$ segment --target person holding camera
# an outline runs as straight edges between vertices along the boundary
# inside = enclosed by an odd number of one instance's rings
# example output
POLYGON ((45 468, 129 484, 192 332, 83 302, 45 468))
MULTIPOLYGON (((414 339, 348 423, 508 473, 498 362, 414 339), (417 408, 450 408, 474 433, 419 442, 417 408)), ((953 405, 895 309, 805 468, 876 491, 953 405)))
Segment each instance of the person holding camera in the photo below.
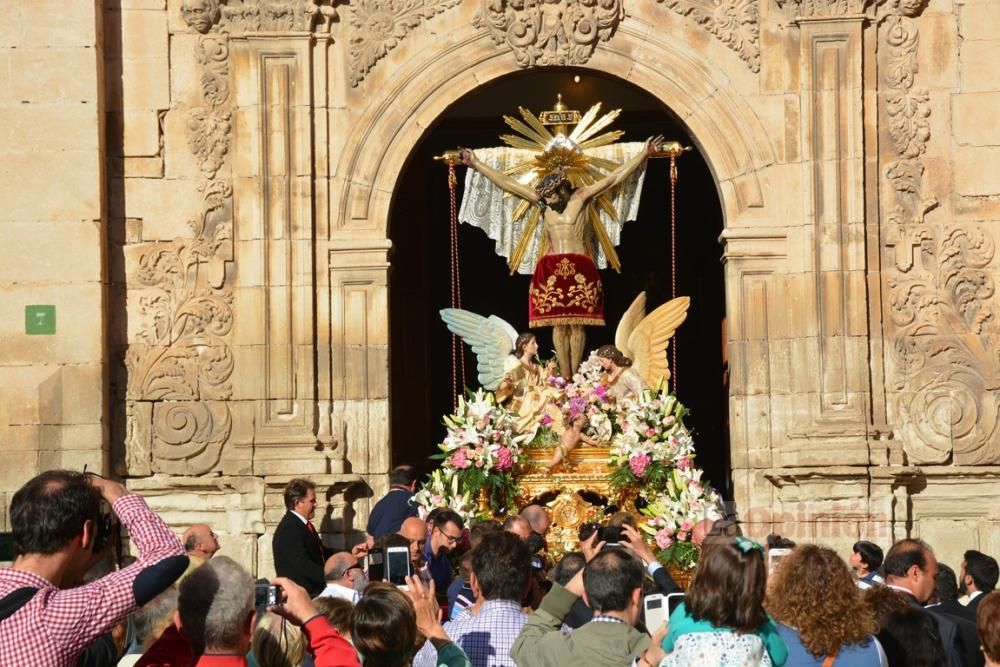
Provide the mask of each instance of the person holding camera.
POLYGON ((179 539, 139 496, 128 492, 122 484, 91 475, 56 469, 36 476, 15 493, 9 510, 15 556, 13 567, 0 570, 0 665, 45 665, 49 667, 73 666, 86 647, 171 585, 185 570, 189 562, 179 539), (110 516, 101 514, 101 500, 107 502, 128 533, 139 554, 134 564, 78 587, 85 573, 107 553, 117 539, 110 516))
POLYGON ((595 535, 583 545, 588 564, 564 587, 555 582, 537 610, 533 612, 512 647, 510 655, 519 667, 541 667, 549 665, 586 665, 594 667, 619 667, 629 664, 650 645, 650 636, 636 629, 642 605, 643 566, 639 560, 623 549, 602 549, 604 542, 595 542, 595 535), (567 636, 560 629, 576 601, 582 597, 593 610, 593 619, 567 636))

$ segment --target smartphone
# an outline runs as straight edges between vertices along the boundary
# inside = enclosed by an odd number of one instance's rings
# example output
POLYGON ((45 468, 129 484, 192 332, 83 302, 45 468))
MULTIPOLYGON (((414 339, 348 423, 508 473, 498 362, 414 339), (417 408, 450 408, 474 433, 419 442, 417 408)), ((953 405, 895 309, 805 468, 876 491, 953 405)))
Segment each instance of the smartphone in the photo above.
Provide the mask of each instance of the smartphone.
POLYGON ((269 607, 280 603, 280 586, 263 583, 257 583, 255 586, 255 607, 269 607))
POLYGON ((370 549, 367 555, 367 568, 369 581, 381 581, 385 579, 385 563, 384 559, 385 555, 383 549, 379 547, 375 547, 370 549))
POLYGON ((647 629, 652 633, 666 622, 667 616, 665 609, 665 597, 660 594, 649 594, 644 597, 644 622, 647 629))
POLYGON ((772 548, 768 550, 767 556, 768 574, 773 573, 777 568, 783 558, 790 554, 792 550, 787 548, 772 548))
POLYGON ((387 548, 385 552, 385 561, 384 580, 397 586, 402 586, 406 585, 406 577, 412 574, 411 563, 409 555, 409 547, 400 546, 387 548))
POLYGON ((666 596, 666 613, 668 618, 684 600, 685 594, 683 593, 671 593, 666 596))

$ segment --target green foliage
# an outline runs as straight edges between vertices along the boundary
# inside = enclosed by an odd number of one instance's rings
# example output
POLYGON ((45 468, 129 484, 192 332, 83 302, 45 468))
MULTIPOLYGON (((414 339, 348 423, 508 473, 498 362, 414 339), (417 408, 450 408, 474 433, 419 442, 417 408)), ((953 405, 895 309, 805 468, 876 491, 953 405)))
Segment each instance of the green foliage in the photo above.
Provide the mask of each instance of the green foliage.
POLYGON ((657 559, 661 564, 666 565, 673 564, 682 569, 693 569, 697 563, 698 557, 698 551, 691 541, 675 541, 669 548, 658 551, 656 555, 657 559))
POLYGON ((553 449, 560 443, 560 437, 552 429, 545 427, 540 427, 531 441, 525 445, 525 449, 553 449))

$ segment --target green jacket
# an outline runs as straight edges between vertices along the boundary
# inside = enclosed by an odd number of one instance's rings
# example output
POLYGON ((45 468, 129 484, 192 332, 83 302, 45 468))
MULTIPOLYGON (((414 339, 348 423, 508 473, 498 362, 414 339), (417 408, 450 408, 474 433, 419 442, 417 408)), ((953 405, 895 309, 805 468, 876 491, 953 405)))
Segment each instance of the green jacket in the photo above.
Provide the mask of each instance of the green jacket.
POLYGON ((632 660, 646 649, 650 641, 649 636, 624 623, 604 622, 590 622, 568 635, 563 634, 560 629, 565 618, 578 597, 555 583, 536 611, 529 615, 527 622, 513 645, 510 655, 520 667, 564 667, 571 664, 577 667, 621 667, 631 664, 632 660))

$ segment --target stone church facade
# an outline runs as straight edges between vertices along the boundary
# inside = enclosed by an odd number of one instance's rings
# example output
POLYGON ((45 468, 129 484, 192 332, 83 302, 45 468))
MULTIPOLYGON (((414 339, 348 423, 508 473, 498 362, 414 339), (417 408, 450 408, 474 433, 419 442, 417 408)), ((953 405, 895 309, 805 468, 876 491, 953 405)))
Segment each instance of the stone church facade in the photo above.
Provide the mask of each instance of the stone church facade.
POLYGON ((951 562, 967 547, 998 553, 1000 363, 995 289, 1000 212, 1000 3, 994 0, 353 0, 108 0, 89 2, 5 2, 0 29, 0 284, 0 444, 8 462, 0 471, 4 509, 24 479, 45 468, 88 466, 122 476, 177 528, 204 520, 220 534, 226 552, 265 574, 270 566, 270 533, 283 511, 280 492, 287 479, 307 474, 320 486, 323 530, 334 544, 363 528, 371 499, 384 493, 390 458, 387 222, 396 180, 422 134, 457 98, 499 77, 530 68, 571 65, 615 75, 649 92, 681 119, 713 172, 722 206, 730 394, 731 462, 737 509, 752 535, 775 533, 842 546, 860 538, 925 537, 951 562), (54 335, 32 335, 30 317, 55 317, 54 335), (54 305, 45 316, 30 307, 54 305))

